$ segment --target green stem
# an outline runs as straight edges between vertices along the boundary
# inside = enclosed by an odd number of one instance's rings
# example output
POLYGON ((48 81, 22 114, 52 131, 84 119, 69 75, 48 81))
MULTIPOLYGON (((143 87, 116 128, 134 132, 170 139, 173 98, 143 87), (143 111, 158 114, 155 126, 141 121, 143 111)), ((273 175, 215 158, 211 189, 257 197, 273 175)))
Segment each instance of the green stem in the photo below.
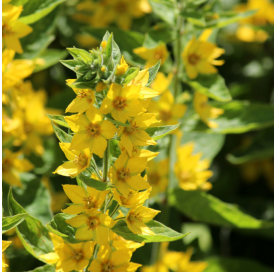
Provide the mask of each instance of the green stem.
POLYGON ((107 182, 108 171, 109 167, 109 161, 110 145, 109 140, 107 140, 107 147, 104 153, 103 164, 103 182, 107 182))

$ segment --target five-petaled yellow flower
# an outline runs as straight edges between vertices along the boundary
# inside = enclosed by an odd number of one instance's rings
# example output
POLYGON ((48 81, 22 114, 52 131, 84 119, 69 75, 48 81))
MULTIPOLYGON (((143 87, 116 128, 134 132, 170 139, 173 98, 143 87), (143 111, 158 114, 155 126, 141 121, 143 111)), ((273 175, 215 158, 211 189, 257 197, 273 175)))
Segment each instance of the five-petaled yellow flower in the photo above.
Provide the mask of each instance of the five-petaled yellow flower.
POLYGON ((71 178, 75 177, 80 173, 84 171, 89 166, 91 158, 91 154, 89 148, 80 151, 70 150, 69 151, 70 143, 59 143, 60 146, 64 153, 66 157, 69 161, 64 163, 55 170, 54 174, 56 173, 65 176, 70 176, 71 178))
POLYGON ((194 79, 200 74, 213 74, 218 72, 214 65, 220 66, 224 64, 224 60, 215 60, 220 56, 225 53, 225 50, 217 47, 216 45, 212 43, 207 41, 208 38, 213 31, 210 29, 206 29, 202 34, 197 41, 195 37, 188 42, 183 52, 182 56, 185 66, 189 78, 194 79))
POLYGON ((128 227, 132 232, 136 234, 147 235, 155 235, 155 233, 144 223, 146 223, 153 219, 160 211, 152 209, 145 207, 142 204, 137 206, 130 209, 125 219, 128 227))
POLYGON ((132 272, 138 270, 136 269, 142 265, 130 262, 133 250, 123 249, 112 252, 112 250, 110 246, 100 246, 97 256, 97 258, 93 260, 89 268, 89 271, 98 272, 121 272, 125 271, 132 272))
POLYGON ((99 211, 90 211, 84 214, 78 215, 70 219, 67 219, 66 222, 77 229, 75 236, 76 240, 94 240, 98 244, 102 245, 106 245, 109 241, 109 228, 113 227, 115 223, 109 216, 99 211))
POLYGON ((106 196, 109 192, 110 191, 99 191, 93 188, 89 187, 86 189, 76 185, 63 185, 63 188, 66 194, 69 198, 74 204, 63 210, 61 211, 68 214, 79 214, 83 212, 87 212, 100 209, 105 200, 106 196))
POLYGON ((103 120, 104 118, 97 108, 92 107, 87 110, 85 114, 79 114, 70 116, 65 118, 66 122, 70 125, 71 130, 75 132, 69 150, 81 150, 89 148, 91 152, 97 155, 102 158, 105 150, 107 146, 107 139, 111 139, 117 131, 116 127, 109 121, 103 120))
POLYGON ((106 114, 111 113, 112 117, 116 120, 125 123, 128 118, 136 116, 144 111, 142 105, 138 101, 139 96, 141 87, 140 85, 134 86, 127 86, 123 87, 119 84, 113 83, 110 87, 106 98, 102 102, 100 109, 101 113, 106 114))
POLYGON ((140 47, 135 49, 132 51, 143 59, 146 60, 145 68, 148 68, 155 65, 160 59, 161 61, 161 65, 165 62, 168 57, 169 53, 168 53, 166 45, 163 43, 162 43, 153 48, 140 47))
POLYGON ((140 174, 146 167, 147 162, 147 158, 133 158, 129 159, 124 154, 119 156, 119 157, 109 171, 109 175, 113 184, 114 184, 121 194, 127 197, 129 193, 130 189, 136 191, 147 189, 151 186, 142 178, 140 174))

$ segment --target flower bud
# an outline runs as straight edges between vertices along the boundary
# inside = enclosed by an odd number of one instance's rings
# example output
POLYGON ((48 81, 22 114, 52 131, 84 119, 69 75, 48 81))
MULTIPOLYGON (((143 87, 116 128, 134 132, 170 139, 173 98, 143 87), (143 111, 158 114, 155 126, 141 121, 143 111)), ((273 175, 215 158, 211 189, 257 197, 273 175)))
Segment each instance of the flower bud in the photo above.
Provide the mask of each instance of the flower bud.
POLYGON ((124 57, 123 55, 120 61, 120 64, 118 65, 117 66, 115 74, 117 76, 121 76, 125 74, 128 69, 128 65, 124 59, 124 57))

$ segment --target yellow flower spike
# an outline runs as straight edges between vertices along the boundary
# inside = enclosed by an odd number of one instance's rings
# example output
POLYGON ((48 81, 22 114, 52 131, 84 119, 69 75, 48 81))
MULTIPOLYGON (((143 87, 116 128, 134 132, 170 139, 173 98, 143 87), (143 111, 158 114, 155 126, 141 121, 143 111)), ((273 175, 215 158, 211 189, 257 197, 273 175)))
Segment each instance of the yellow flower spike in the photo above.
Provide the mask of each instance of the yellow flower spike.
POLYGON ((132 190, 130 190, 126 198, 124 196, 119 194, 116 189, 113 190, 113 194, 115 199, 119 204, 121 206, 128 207, 126 208, 131 208, 144 203, 149 197, 150 193, 152 188, 150 186, 150 188, 146 190, 141 192, 137 192, 132 190))
POLYGON ((121 143, 123 147, 128 151, 129 156, 132 156, 133 150, 135 145, 142 146, 156 145, 156 143, 145 131, 148 127, 155 123, 159 122, 156 118, 157 114, 155 113, 146 113, 137 116, 132 119, 131 118, 128 120, 130 124, 131 125, 127 127, 119 126, 118 134, 121 139, 121 143))
POLYGON ((141 205, 138 205, 138 206, 131 208, 128 213, 125 219, 128 227, 132 232, 136 234, 147 235, 155 235, 155 234, 152 230, 144 224, 146 223, 153 219, 160 211, 148 208, 141 205))
POLYGON ((149 78, 149 73, 148 69, 144 69, 144 70, 138 72, 137 76, 127 84, 127 86, 131 86, 140 85, 141 87, 140 92, 139 99, 145 99, 155 97, 159 95, 160 94, 156 91, 148 87, 145 86, 147 85, 149 78))
MULTIPOLYGON (((93 106, 95 99, 95 92, 92 90, 88 89, 84 89, 74 88, 72 86, 73 91, 75 92, 77 96, 68 106, 65 111, 66 112, 70 112, 74 113, 78 112, 79 113, 83 113, 91 106, 93 106)), ((75 79, 69 79, 65 81, 69 84, 69 86, 77 80, 75 79)))
POLYGON ((80 151, 70 150, 69 149, 71 144, 69 143, 59 143, 60 147, 63 151, 66 157, 69 161, 63 164, 57 168, 53 174, 57 173, 57 174, 65 176, 70 176, 71 178, 75 177, 80 173, 84 171, 89 166, 91 158, 91 154, 89 148, 80 151))
POLYGON ((141 87, 140 85, 136 86, 131 86, 123 87, 119 84, 113 83, 110 87, 107 96, 103 101, 100 108, 100 112, 104 114, 111 113, 112 117, 116 120, 125 123, 128 118, 140 114, 145 111, 142 106, 138 101, 139 96, 141 87))
POLYGON ((107 139, 111 139, 114 135, 116 133, 117 129, 111 122, 103 119, 103 115, 95 107, 91 107, 86 111, 85 115, 83 114, 72 115, 68 117, 65 117, 66 122, 68 123, 72 131, 76 132, 75 133, 72 140, 69 150, 81 150, 89 148, 91 152, 97 155, 102 158, 107 145, 107 139))
POLYGON ((161 72, 158 72, 154 80, 151 85, 151 88, 157 92, 158 92, 159 95, 166 91, 168 88, 171 82, 173 77, 173 73, 169 73, 167 77, 161 72))
POLYGON ((128 159, 128 157, 123 154, 121 154, 109 171, 109 174, 112 182, 119 191, 122 194, 126 197, 128 196, 130 189, 135 191, 144 190, 150 188, 150 185, 141 177, 140 173, 143 172, 146 167, 147 162, 147 158, 134 158, 128 159))
POLYGON ((150 197, 154 197, 156 195, 165 191, 168 185, 169 162, 169 160, 168 159, 165 159, 161 161, 157 163, 158 162, 152 161, 148 162, 146 171, 147 175, 147 180, 152 188, 152 190, 150 194, 150 197))
POLYGON ((96 210, 100 209, 105 200, 106 196, 109 192, 110 191, 99 191, 93 188, 89 187, 86 189, 76 185, 63 185, 63 188, 66 194, 69 198, 75 205, 71 205, 67 208, 61 211, 68 214, 79 214, 83 212, 87 212, 96 210))
POLYGON ((129 158, 134 158, 138 157, 143 158, 147 158, 148 162, 149 161, 155 158, 159 153, 160 152, 152 152, 149 150, 140 149, 139 146, 134 145, 132 151, 131 155, 128 155, 128 153, 126 149, 123 145, 121 141, 119 143, 120 150, 121 148, 121 153, 127 153, 125 154, 129 156, 129 158))
POLYGON ((208 169, 210 165, 210 161, 206 159, 201 161, 200 160, 202 154, 200 153, 193 155, 194 145, 193 143, 189 143, 182 146, 177 150, 177 161, 174 167, 174 171, 179 183, 179 186, 184 190, 195 190, 199 189, 204 190, 210 190, 212 187, 211 183, 207 181, 214 173, 208 169))
POLYGON ((23 9, 21 5, 17 7, 9 4, 4 4, 2 10, 2 30, 3 44, 6 48, 14 50, 19 54, 23 53, 23 51, 20 43, 19 38, 25 37, 27 35, 32 32, 32 28, 29 26, 17 20, 21 13, 23 9))
POLYGON ((4 156, 2 160, 2 170, 3 180, 10 185, 14 185, 22 188, 22 184, 20 180, 19 173, 23 172, 27 172, 31 171, 34 167, 35 166, 28 161, 30 160, 24 159, 19 159, 20 152, 13 153, 9 150, 8 149, 4 149, 3 154, 4 152, 4 156))
POLYGON ((215 60, 220 56, 225 53, 225 50, 217 47, 216 45, 209 42, 207 40, 210 35, 212 31, 210 29, 206 29, 201 35, 197 41, 195 37, 189 41, 182 54, 182 56, 185 66, 189 78, 194 79, 200 74, 212 74, 217 73, 217 69, 213 65, 219 66, 224 64, 224 60, 215 60))
POLYGON ((183 117, 186 111, 187 107, 186 105, 180 104, 175 104, 173 94, 168 90, 163 93, 158 101, 151 101, 148 110, 148 112, 157 112, 159 113, 158 118, 161 122, 160 124, 161 126, 168 125, 175 125, 179 123, 179 119, 183 117))
POLYGON ((224 113, 224 111, 223 109, 215 108, 209 105, 208 102, 208 97, 205 95, 199 92, 195 92, 193 103, 195 111, 198 113, 202 121, 207 124, 210 128, 217 128, 218 126, 218 124, 213 121, 209 120, 212 119, 216 119, 216 118, 224 113))
POLYGON ((2 240, 2 268, 8 267, 8 265, 5 260, 4 252, 7 248, 12 242, 10 241, 6 241, 2 240))
POLYGON ((132 254, 132 250, 125 249, 112 252, 112 250, 110 246, 100 246, 97 256, 97 258, 93 260, 89 268, 89 271, 98 272, 106 272, 110 271, 115 272, 120 272, 124 271, 133 272, 137 270, 137 268, 141 266, 142 265, 138 264, 130 262, 130 261, 132 254))
POLYGON ((99 211, 90 211, 84 214, 78 215, 70 219, 66 220, 66 223, 78 229, 76 230, 75 238, 79 240, 94 240, 98 244, 103 245, 107 245, 110 239, 109 236, 109 228, 113 227, 115 223, 109 216, 99 211))
POLYGON ((116 76, 120 76, 125 74, 128 69, 128 65, 124 59, 124 56, 122 55, 120 62, 119 66, 118 64, 117 66, 115 74, 116 76))
POLYGON ((143 59, 146 60, 145 68, 149 68, 153 66, 160 60, 161 60, 161 65, 165 62, 168 57, 169 53, 168 53, 166 45, 162 43, 155 47, 150 49, 145 47, 140 47, 133 50, 133 52, 143 59))

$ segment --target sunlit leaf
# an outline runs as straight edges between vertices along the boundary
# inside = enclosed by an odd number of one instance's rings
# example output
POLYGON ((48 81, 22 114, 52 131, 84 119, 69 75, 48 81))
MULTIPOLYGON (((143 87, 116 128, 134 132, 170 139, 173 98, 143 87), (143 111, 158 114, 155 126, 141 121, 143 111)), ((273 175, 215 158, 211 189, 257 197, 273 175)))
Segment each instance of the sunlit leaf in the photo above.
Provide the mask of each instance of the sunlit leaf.
POLYGON ((155 140, 157 140, 164 137, 170 133, 171 132, 175 130, 179 127, 180 123, 179 124, 166 126, 154 127, 150 127, 145 130, 149 135, 151 137, 155 140))
POLYGON ((24 214, 18 214, 13 216, 5 217, 2 218, 2 234, 15 227, 21 223, 25 218, 28 215, 23 213, 24 214))

